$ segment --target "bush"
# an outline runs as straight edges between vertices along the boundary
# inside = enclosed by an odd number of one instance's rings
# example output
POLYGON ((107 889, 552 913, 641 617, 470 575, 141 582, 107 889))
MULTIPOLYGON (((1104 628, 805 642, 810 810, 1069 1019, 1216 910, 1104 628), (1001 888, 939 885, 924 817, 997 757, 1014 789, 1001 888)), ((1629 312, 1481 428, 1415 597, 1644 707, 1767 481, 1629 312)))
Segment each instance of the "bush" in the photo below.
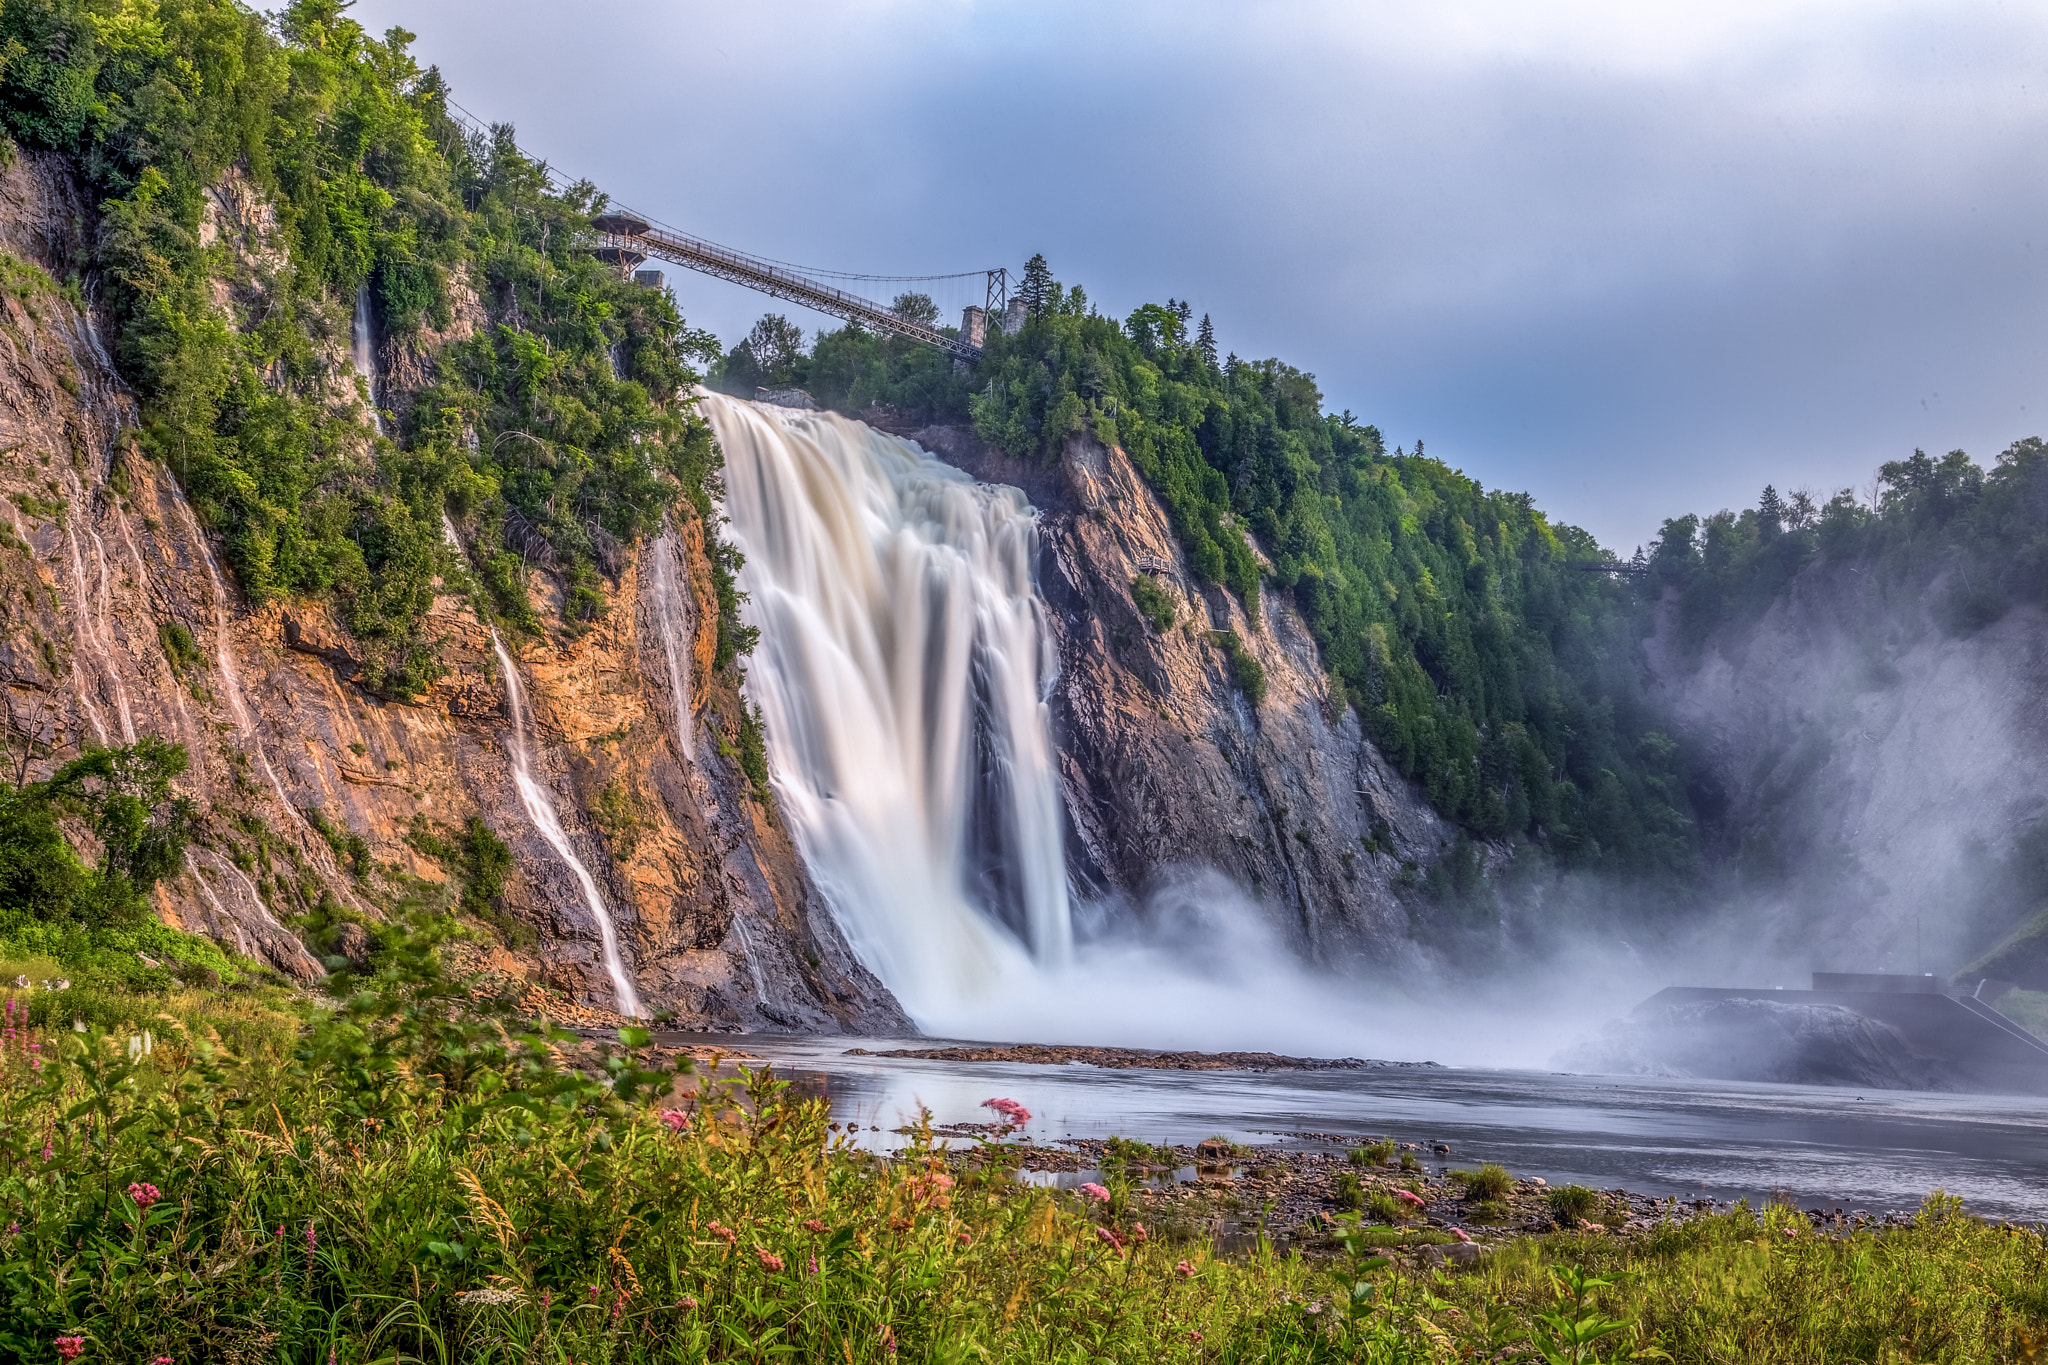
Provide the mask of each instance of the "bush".
POLYGON ((1486 1201, 1497 1201, 1505 1198, 1513 1189, 1513 1178, 1501 1165, 1488 1163, 1477 1170, 1454 1170, 1449 1173, 1449 1179, 1464 1190, 1468 1198, 1486 1201))
POLYGON ((1386 1138, 1377 1142, 1352 1149, 1349 1155, 1350 1164, 1357 1166, 1383 1166, 1393 1159, 1397 1147, 1392 1138, 1386 1138))
POLYGON ((1130 589, 1134 603, 1141 616, 1148 621, 1155 632, 1163 634, 1172 628, 1179 614, 1173 600, 1154 578, 1148 574, 1140 574, 1131 580, 1130 589))
POLYGON ((1336 1201, 1343 1207, 1350 1209, 1363 1209, 1368 1202, 1365 1188, 1357 1175, 1347 1171, 1339 1176, 1336 1191, 1336 1201))
POLYGON ((1233 630, 1212 632, 1212 637, 1226 657, 1232 682, 1250 701, 1255 708, 1264 702, 1266 692, 1266 679, 1263 665, 1244 645, 1233 630))
POLYGON ((1550 1191, 1547 1197, 1548 1207, 1558 1222, 1569 1228, 1588 1218, 1601 1204, 1601 1196, 1595 1191, 1577 1184, 1570 1184, 1550 1191))

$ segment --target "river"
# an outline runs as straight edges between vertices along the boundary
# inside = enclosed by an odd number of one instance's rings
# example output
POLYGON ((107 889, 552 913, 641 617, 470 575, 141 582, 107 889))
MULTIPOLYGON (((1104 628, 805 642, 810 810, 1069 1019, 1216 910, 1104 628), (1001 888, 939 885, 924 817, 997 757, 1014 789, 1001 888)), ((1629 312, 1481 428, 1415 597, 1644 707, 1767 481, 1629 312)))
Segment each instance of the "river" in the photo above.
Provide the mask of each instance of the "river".
POLYGON ((836 1118, 863 1125, 862 1141, 884 1149, 902 1142, 893 1131, 927 1105, 938 1124, 987 1122, 989 1097, 1015 1098, 1034 1114, 1027 1134, 1038 1141, 1119 1135, 1155 1143, 1190 1144, 1216 1133, 1237 1142, 1328 1150, 1378 1136, 1452 1147, 1447 1162, 1461 1167, 1497 1161, 1517 1175, 1687 1199, 1787 1198, 1801 1206, 1880 1212, 1915 1208, 1928 1190, 1943 1187, 1979 1216, 2048 1221, 2048 1108, 2039 1099, 1499 1070, 1408 1066, 1316 1072, 1165 1071, 849 1056, 848 1048, 943 1047, 936 1039, 884 1040, 814 1037, 661 1035, 662 1042, 731 1047, 830 1099, 836 1118))

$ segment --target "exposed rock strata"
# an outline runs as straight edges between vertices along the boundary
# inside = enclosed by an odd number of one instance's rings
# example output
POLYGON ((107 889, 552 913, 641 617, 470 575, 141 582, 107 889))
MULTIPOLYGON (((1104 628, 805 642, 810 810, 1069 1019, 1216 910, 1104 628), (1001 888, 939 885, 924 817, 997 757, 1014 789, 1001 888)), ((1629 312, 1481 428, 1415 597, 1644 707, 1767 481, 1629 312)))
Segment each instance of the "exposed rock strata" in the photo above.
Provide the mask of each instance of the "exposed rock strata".
MULTIPOLYGON (((0 686, 11 754, 34 742, 33 777, 90 745, 158 733, 185 743, 193 760, 186 786, 204 813, 186 873, 159 886, 162 916, 310 983, 322 966, 288 924, 325 891, 358 917, 375 918, 410 896, 435 896, 450 874, 420 846, 478 816, 514 849, 499 943, 487 929, 472 957, 592 1023, 612 1004, 593 922, 566 868, 532 828, 511 784, 503 685, 484 629, 460 596, 438 597, 426 623, 450 672, 414 704, 385 701, 352 684, 361 650, 317 601, 249 611, 169 473, 144 459, 126 435, 137 416, 87 315, 48 290, 0 299, 0 513, 9 532, 0 554, 0 686)), ((612 907, 644 1000, 690 1028, 908 1029, 900 1009, 844 945, 784 830, 753 798, 731 748, 739 707, 731 682, 711 673, 717 619, 700 526, 688 521, 629 557, 607 617, 581 638, 528 641, 517 648, 534 712, 536 767, 612 907), (685 589, 664 605, 654 580, 685 589)), ((60 159, 24 154, 0 171, 0 247, 60 278, 88 270, 89 215, 60 159)), ((267 208, 233 176, 212 195, 205 222, 243 266, 215 301, 239 325, 277 265, 267 208)), ((325 343, 331 402, 361 411, 344 331, 325 343)), ((400 389, 422 382, 432 357, 408 352, 400 389)), ((462 299, 452 334, 477 320, 462 299)), ((346 957, 347 941, 319 946, 346 957)))
POLYGON ((1453 832, 1364 737, 1352 712, 1335 713, 1315 642, 1285 593, 1266 592, 1256 624, 1233 595, 1197 580, 1181 552, 1165 509, 1125 454, 1082 435, 1070 438, 1056 463, 1007 458, 960 428, 938 427, 911 433, 925 448, 980 478, 1019 485, 1042 512, 1039 576, 1061 669, 1050 702, 1070 823, 1069 857, 1078 886, 1141 908, 1148 894, 1182 870, 1213 868, 1265 908, 1292 947, 1324 964, 1395 955, 1406 941, 1408 915, 1396 882, 1439 856, 1453 832), (1256 707, 1234 683, 1215 632, 1234 631, 1265 670, 1266 698, 1256 707), (1176 605, 1176 622, 1162 634, 1145 620, 1130 587, 1140 573, 1154 577, 1176 605))

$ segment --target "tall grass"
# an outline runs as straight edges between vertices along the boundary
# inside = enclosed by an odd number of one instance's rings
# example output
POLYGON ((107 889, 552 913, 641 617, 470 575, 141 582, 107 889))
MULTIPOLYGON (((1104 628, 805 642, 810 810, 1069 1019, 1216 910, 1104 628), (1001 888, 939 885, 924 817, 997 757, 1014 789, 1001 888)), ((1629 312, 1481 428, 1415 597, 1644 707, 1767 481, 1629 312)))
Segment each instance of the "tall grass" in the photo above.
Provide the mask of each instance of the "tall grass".
POLYGON ((1350 1213, 1315 1258, 1276 1256, 1264 1242, 1236 1259, 1166 1242, 1144 1227, 1144 1206, 1030 1189, 1004 1177, 1010 1154, 990 1146, 977 1178, 959 1180, 925 1124, 894 1160, 854 1150, 827 1129, 827 1107, 763 1073, 712 1074, 687 1087, 674 1067, 652 1064, 635 1029, 586 1066, 568 1065, 570 1036, 521 1023, 440 973, 435 928, 381 933, 377 970, 336 980, 340 1003, 309 1018, 286 1049, 230 1046, 218 1030, 166 1022, 150 1055, 133 1056, 122 1031, 21 1028, 0 1054, 0 1359, 55 1360, 57 1338, 76 1338, 84 1361, 470 1362, 845 1361, 1378 1362, 1534 1358, 1568 1318, 1620 1324, 1598 1342, 1599 1359, 1985 1362, 2018 1358, 2048 1311, 2048 1259, 2038 1234, 1983 1226, 1937 1198, 1914 1228, 1825 1239, 1782 1209, 1704 1220, 1629 1244, 1575 1234, 1509 1243, 1467 1275, 1431 1274, 1385 1261, 1445 1235, 1371 1227, 1350 1213))

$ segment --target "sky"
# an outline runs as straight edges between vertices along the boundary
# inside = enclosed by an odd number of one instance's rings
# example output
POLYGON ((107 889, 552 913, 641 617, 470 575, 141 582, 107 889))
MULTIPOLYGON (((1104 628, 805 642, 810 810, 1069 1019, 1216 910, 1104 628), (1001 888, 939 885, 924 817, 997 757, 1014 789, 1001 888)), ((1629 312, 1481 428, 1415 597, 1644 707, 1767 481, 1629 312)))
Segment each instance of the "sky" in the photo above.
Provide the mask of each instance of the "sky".
MULTIPOLYGON (((1111 316, 1172 296, 1213 317, 1222 348, 1247 358, 1278 357, 1317 376, 1327 402, 1493 486, 1517 490, 1626 555, 1671 516, 1752 505, 1763 486, 1869 492, 1881 461, 1962 448, 1986 465, 2014 439, 2048 432, 2048 12, 2039 2, 1449 0, 1410 4, 1168 0, 751 0, 745 5, 603 0, 358 0, 352 15, 375 32, 401 24, 474 115, 515 124, 525 149, 677 228, 757 254, 818 268, 898 275, 1020 266, 1035 251, 1111 316)), ((668 273, 690 320, 731 342, 771 309, 815 328, 835 321, 675 268, 668 273)), ((979 281, 933 287, 953 318, 979 281)))

